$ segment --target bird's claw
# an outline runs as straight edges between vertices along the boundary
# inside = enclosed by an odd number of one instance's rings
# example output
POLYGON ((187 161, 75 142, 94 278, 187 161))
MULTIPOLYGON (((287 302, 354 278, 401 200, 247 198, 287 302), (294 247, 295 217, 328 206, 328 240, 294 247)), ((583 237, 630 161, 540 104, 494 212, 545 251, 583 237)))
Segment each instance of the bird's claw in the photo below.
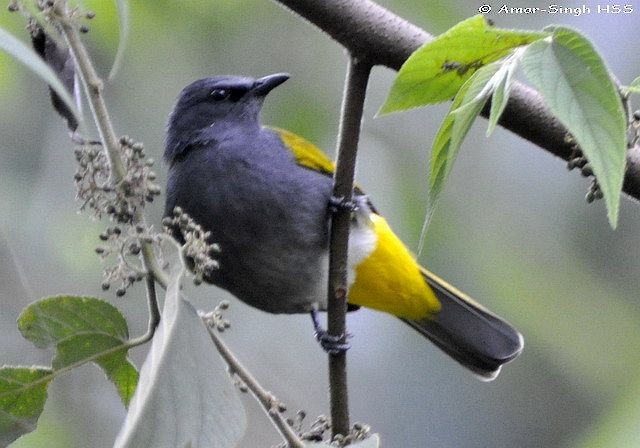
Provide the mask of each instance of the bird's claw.
POLYGON ((349 333, 338 336, 331 334, 320 325, 317 309, 311 310, 311 316, 314 328, 314 336, 324 351, 329 354, 334 355, 340 354, 345 352, 350 348, 350 344, 346 341, 352 337, 349 333))
POLYGON ((358 202, 352 199, 347 199, 346 197, 342 197, 330 196, 329 201, 329 211, 332 213, 336 213, 340 210, 347 210, 351 212, 357 211, 359 207, 358 202))
POLYGON ((340 354, 345 352, 351 348, 351 344, 345 341, 352 336, 347 333, 346 337, 342 336, 338 336, 330 334, 325 330, 320 329, 315 331, 314 334, 315 337, 324 351, 329 354, 334 355, 340 354))

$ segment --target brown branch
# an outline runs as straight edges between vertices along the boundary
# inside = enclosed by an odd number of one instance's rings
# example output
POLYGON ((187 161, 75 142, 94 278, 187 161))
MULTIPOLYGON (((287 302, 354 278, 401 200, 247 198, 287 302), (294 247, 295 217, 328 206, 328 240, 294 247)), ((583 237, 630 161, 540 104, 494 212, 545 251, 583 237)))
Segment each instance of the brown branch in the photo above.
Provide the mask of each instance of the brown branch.
POLYGON ((235 356, 222 340, 218 334, 215 326, 204 317, 204 322, 211 338, 221 356, 229 367, 231 373, 239 378, 248 388, 263 408, 274 425, 287 444, 288 448, 304 448, 304 444, 282 415, 279 408, 280 403, 274 395, 263 388, 260 384, 235 356))
MULTIPOLYGON (((357 149, 367 85, 371 67, 368 62, 351 56, 346 78, 338 137, 336 170, 334 180, 333 197, 350 202, 352 196, 357 149)), ((352 213, 347 207, 338 209, 332 216, 331 226, 328 301, 328 328, 329 334, 342 337, 342 342, 346 342, 347 280, 347 265, 349 230, 352 213)), ((340 434, 347 435, 350 429, 349 419, 346 356, 346 351, 329 355, 330 406, 332 435, 340 434)))
MULTIPOLYGON (((401 18, 370 0, 274 0, 311 22, 334 39, 354 56, 370 61, 374 65, 381 65, 398 70, 411 53, 433 38, 429 33, 401 18)), ((567 130, 547 109, 537 91, 519 83, 515 83, 507 106, 500 121, 501 126, 530 141, 545 150, 565 160, 569 159, 572 147, 566 140, 567 130)), ((640 200, 640 147, 636 145, 628 151, 626 176, 624 182, 623 191, 630 196, 640 200)))

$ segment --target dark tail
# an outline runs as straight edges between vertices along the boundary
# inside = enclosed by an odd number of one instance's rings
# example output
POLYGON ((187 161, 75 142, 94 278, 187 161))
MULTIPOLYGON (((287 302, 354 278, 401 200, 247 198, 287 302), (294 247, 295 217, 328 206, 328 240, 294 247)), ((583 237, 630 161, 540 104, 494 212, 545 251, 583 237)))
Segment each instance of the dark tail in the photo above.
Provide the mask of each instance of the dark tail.
POLYGON ((427 282, 433 289, 442 306, 441 310, 432 319, 416 320, 403 320, 434 343, 451 357, 486 381, 495 379, 503 365, 517 357, 523 348, 523 339, 520 333, 510 325, 432 273, 423 269, 423 274, 427 282))

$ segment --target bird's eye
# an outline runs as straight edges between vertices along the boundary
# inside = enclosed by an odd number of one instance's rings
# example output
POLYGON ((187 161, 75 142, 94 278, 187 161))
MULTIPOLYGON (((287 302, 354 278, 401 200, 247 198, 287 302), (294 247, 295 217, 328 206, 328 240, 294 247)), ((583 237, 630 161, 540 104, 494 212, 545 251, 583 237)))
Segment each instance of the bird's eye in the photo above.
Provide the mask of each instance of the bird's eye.
POLYGON ((212 90, 210 94, 211 98, 215 100, 216 101, 220 101, 226 99, 230 96, 230 91, 231 90, 219 88, 221 89, 216 89, 212 90))

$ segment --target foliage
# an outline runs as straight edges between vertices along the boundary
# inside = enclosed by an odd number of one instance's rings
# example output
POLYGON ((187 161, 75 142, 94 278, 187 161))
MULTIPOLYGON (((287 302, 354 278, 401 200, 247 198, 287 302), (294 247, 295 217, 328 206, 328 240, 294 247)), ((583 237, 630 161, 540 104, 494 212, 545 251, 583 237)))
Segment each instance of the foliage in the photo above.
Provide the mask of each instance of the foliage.
POLYGON ((430 188, 428 200, 427 223, 432 214, 464 137, 490 97, 494 98, 489 113, 488 135, 492 132, 505 109, 517 66, 521 64, 527 76, 542 95, 548 107, 567 128, 589 162, 604 197, 611 226, 616 228, 627 152, 627 123, 618 89, 603 61, 586 37, 569 28, 551 27, 542 32, 517 32, 492 28, 481 15, 462 22, 416 51, 402 67, 381 112, 388 113, 446 100, 457 91, 454 102, 434 140, 429 177, 430 188), (483 69, 493 72, 491 77, 483 69))
POLYGON ((128 328, 125 318, 114 306, 98 298, 66 296, 56 296, 42 299, 25 308, 18 319, 18 326, 24 337, 40 348, 55 347, 56 351, 51 368, 41 367, 5 367, 1 369, 0 398, 1 413, 0 434, 7 443, 34 429, 38 418, 43 410, 47 386, 58 375, 88 362, 94 362, 101 367, 107 376, 115 385, 124 404, 128 404, 135 390, 138 378, 138 372, 128 359, 128 328))

